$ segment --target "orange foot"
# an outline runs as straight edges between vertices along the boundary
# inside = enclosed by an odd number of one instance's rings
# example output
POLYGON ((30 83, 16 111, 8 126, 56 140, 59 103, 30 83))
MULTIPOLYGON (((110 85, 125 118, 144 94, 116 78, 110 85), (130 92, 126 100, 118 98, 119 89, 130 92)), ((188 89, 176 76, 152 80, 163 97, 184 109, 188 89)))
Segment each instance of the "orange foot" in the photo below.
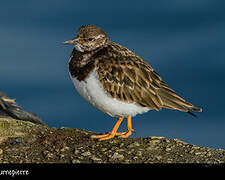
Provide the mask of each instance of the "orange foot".
POLYGON ((133 132, 135 132, 133 128, 132 130, 131 121, 131 116, 128 116, 127 121, 127 131, 122 133, 119 133, 119 138, 125 138, 129 137, 132 133, 133 132))
POLYGON ((128 116, 127 121, 127 129, 129 129, 125 132, 116 132, 119 127, 119 126, 124 118, 125 117, 120 117, 116 123, 112 131, 112 132, 106 134, 100 135, 92 135, 91 138, 98 139, 101 141, 104 140, 110 139, 116 136, 119 136, 119 138, 126 138, 132 134, 132 132, 136 132, 132 129, 131 124, 131 116, 128 116))
POLYGON ((110 139, 114 137, 116 135, 114 134, 110 132, 110 133, 105 134, 101 135, 92 135, 91 138, 95 139, 99 139, 100 141, 110 139))
POLYGON ((132 133, 132 132, 136 132, 134 130, 130 131, 129 129, 128 131, 120 133, 119 134, 119 138, 125 138, 129 137, 132 133))

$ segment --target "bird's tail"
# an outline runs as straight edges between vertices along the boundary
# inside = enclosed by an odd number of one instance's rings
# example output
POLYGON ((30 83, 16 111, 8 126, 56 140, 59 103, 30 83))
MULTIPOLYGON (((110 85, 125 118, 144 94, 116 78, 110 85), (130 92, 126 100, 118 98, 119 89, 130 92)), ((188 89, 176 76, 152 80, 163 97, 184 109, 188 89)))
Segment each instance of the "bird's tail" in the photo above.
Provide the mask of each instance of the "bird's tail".
POLYGON ((173 109, 181 111, 186 112, 196 117, 196 115, 192 113, 193 111, 202 112, 202 109, 197 107, 196 107, 190 103, 185 100, 177 94, 171 89, 167 86, 163 86, 165 87, 159 89, 158 93, 160 97, 161 98, 163 103, 163 107, 170 109, 173 109))

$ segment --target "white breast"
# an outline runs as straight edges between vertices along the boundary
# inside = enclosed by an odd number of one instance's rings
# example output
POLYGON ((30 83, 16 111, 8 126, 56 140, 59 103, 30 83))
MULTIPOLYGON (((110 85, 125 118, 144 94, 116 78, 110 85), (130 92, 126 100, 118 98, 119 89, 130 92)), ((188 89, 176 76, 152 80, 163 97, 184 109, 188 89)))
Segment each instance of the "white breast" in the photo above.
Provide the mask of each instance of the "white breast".
POLYGON ((98 79, 98 75, 96 70, 93 70, 84 81, 79 81, 75 78, 71 77, 72 80, 75 86, 75 87, 81 96, 87 100, 87 101, 98 109, 112 116, 117 116, 115 117, 122 116, 127 116, 129 115, 134 116, 138 114, 146 112, 150 110, 150 108, 144 107, 141 106, 136 103, 129 103, 123 102, 109 96, 102 86, 99 80, 98 79))

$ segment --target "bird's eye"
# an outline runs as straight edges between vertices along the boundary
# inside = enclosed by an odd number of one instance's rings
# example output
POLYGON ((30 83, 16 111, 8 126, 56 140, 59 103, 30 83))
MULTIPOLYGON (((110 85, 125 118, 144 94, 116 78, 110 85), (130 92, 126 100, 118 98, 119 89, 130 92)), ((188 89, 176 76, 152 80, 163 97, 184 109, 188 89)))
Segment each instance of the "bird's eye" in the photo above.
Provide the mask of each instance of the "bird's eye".
POLYGON ((93 41, 95 39, 93 38, 88 38, 88 41, 93 41))

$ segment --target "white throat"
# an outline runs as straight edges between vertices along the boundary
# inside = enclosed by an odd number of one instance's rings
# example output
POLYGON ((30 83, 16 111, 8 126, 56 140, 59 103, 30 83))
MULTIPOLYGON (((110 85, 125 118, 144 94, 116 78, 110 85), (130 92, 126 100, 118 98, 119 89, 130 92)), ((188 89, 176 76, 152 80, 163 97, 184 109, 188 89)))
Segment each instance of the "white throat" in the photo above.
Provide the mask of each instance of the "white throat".
POLYGON ((76 50, 81 52, 85 52, 84 51, 80 46, 76 44, 75 47, 76 50))

